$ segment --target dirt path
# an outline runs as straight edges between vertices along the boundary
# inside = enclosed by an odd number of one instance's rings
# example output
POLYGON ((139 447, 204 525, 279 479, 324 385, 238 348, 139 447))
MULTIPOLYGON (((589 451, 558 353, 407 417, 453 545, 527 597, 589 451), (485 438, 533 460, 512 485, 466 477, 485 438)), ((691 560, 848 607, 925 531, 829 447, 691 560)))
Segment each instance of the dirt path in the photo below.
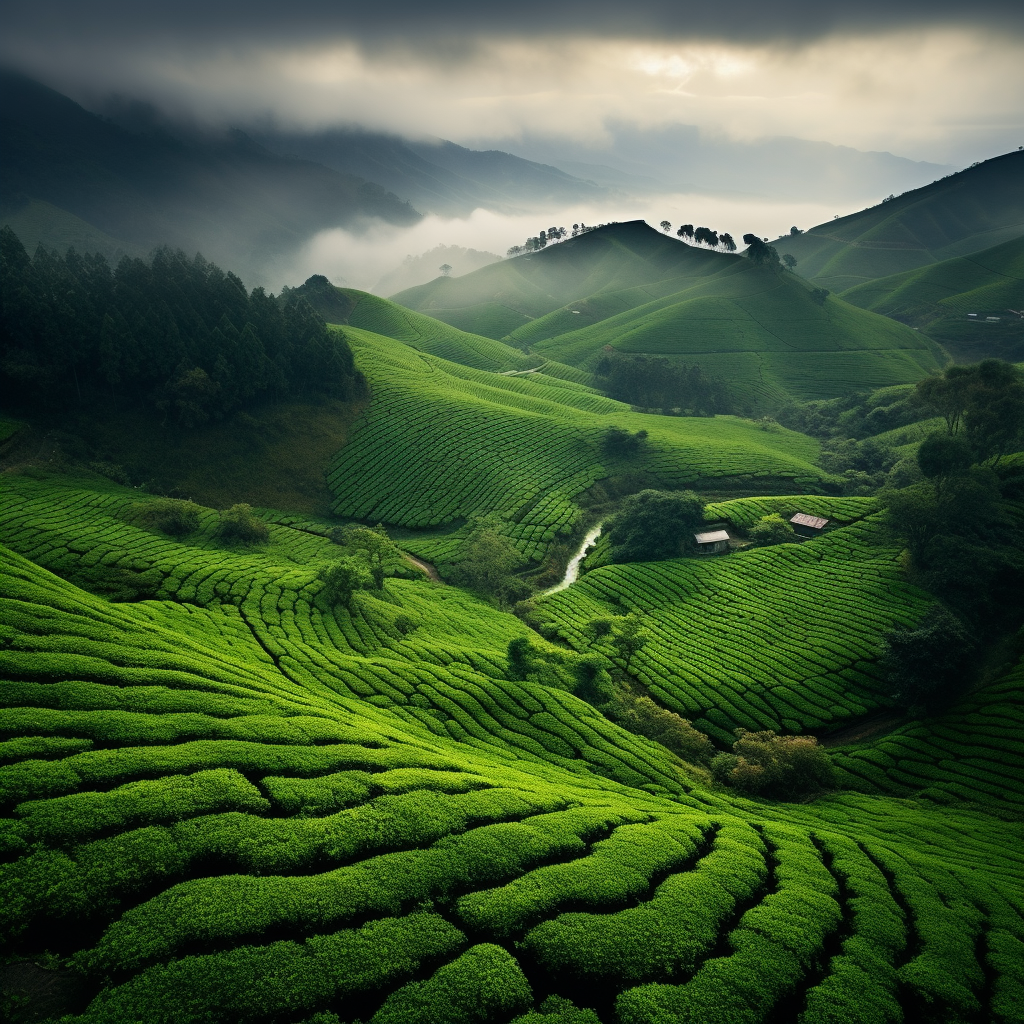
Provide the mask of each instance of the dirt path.
POLYGON ((408 562, 416 567, 426 574, 430 579, 437 582, 442 582, 436 569, 433 565, 410 554, 403 551, 402 555, 408 562))

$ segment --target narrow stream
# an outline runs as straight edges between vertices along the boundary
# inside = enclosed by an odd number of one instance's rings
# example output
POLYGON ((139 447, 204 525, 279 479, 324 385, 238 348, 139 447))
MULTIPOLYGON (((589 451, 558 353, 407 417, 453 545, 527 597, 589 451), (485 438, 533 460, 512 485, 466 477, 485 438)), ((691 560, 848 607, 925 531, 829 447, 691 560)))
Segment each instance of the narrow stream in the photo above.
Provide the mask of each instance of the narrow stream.
POLYGON ((578 551, 568 563, 564 577, 561 582, 542 592, 541 596, 547 596, 564 590, 577 580, 581 564, 590 548, 595 544, 602 531, 602 524, 598 523, 587 532, 578 551))

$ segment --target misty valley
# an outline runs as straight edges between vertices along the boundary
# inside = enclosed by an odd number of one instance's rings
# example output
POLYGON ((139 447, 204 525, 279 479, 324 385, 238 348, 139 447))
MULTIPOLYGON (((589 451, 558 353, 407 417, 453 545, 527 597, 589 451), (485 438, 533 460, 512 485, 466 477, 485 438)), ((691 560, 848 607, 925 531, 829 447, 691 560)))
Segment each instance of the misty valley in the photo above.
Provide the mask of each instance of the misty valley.
MULTIPOLYGON (((262 120, 225 133, 114 96, 99 114, 18 71, 0 71, 0 1016, 11 1024, 1022 1024, 1024 1022, 1024 152, 1014 149, 962 169, 798 140, 748 145, 761 156, 766 194, 780 160, 793 191, 874 175, 892 194, 848 212, 768 238, 726 213, 754 206, 706 206, 689 224, 659 210, 667 167, 653 165, 663 138, 618 124, 617 163, 561 141, 522 143, 537 159, 410 133, 262 120), (328 265, 292 277, 321 231, 343 231, 368 288, 349 287, 328 265), (428 250, 391 259, 434 225, 489 216, 509 228, 483 249, 440 231, 428 250)), ((686 167, 712 175, 713 157, 742 143, 705 141, 686 167)), ((721 187, 754 188, 733 166, 721 187)))

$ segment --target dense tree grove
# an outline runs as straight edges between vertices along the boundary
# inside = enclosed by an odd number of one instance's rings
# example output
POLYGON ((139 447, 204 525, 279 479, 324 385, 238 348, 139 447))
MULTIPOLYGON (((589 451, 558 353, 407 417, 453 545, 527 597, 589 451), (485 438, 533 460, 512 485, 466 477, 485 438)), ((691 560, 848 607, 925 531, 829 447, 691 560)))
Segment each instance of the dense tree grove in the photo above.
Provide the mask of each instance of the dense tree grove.
POLYGON ((278 299, 258 287, 248 294, 240 278, 197 256, 160 248, 148 260, 124 258, 113 271, 101 255, 80 255, 72 249, 64 256, 40 248, 31 260, 15 234, 6 226, 0 235, 0 381, 10 399, 32 406, 117 401, 156 409, 172 422, 190 427, 265 399, 320 396, 348 399, 362 395, 366 383, 355 368, 349 347, 304 300, 291 295, 278 299))
POLYGON ((971 624, 979 634, 1017 627, 1024 616, 1024 531, 1010 504, 1024 495, 1024 468, 1017 462, 1001 462, 1005 454, 1019 449, 1024 440, 1024 374, 1013 365, 991 360, 972 366, 950 366, 943 374, 927 378, 916 387, 915 397, 926 413, 942 416, 946 426, 923 440, 916 456, 918 479, 902 487, 891 487, 883 491, 888 526, 903 543, 920 581, 971 624))
POLYGON ((614 562, 644 561, 675 557, 693 546, 693 531, 703 526, 704 505, 698 495, 691 491, 672 492, 647 489, 626 498, 619 511, 607 523, 606 532, 612 544, 614 562))
POLYGON ((665 414, 695 415, 706 416, 730 411, 727 393, 722 383, 707 376, 699 365, 690 366, 661 357, 653 357, 644 355, 632 356, 615 354, 601 358, 595 369, 602 386, 609 396, 646 411, 659 411, 665 414))

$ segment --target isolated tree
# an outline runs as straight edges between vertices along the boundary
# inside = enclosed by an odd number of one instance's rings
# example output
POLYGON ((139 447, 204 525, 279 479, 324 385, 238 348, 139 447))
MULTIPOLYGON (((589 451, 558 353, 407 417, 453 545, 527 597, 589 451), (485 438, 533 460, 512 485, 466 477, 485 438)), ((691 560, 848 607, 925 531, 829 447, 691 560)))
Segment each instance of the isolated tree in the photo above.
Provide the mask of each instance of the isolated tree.
POLYGON ((349 529, 346 533, 344 543, 362 553, 365 558, 376 589, 382 589, 385 576, 387 562, 398 557, 397 549, 381 523, 373 528, 359 526, 349 529))
POLYGON ((743 241, 748 247, 745 254, 751 261, 757 265, 776 270, 781 268, 780 258, 777 250, 759 237, 750 233, 743 235, 743 241))
POLYGON ((723 232, 719 237, 720 243, 728 252, 736 252, 737 246, 731 234, 727 232, 723 232))
POLYGON ((786 267, 791 271, 794 269, 798 261, 791 253, 787 253, 782 255, 782 260, 786 267))
POLYGON ((792 526, 777 513, 773 513, 763 517, 748 531, 750 539, 758 546, 768 546, 791 541, 795 535, 792 526))
POLYGON ((325 602, 332 607, 338 605, 348 605, 354 592, 371 586, 372 577, 368 566, 364 560, 356 557, 346 556, 321 569, 318 574, 318 578, 323 584, 320 594, 325 602))
POLYGON ((443 276, 448 277, 453 269, 451 265, 445 263, 438 268, 443 276))
POLYGON ((607 522, 606 531, 612 545, 612 557, 615 562, 643 561, 674 557, 693 544, 693 531, 703 525, 703 501, 692 491, 673 492, 648 489, 627 497, 618 512, 607 522))
POLYGON ((192 534, 199 528, 202 508, 191 501, 176 499, 158 499, 148 504, 142 513, 145 522, 171 536, 182 537, 192 534))
POLYGON ((817 288, 812 290, 810 294, 813 301, 820 305, 824 305, 827 298, 830 293, 828 289, 824 288, 817 288))
POLYGON ((803 233, 801 229, 794 225, 790 229, 790 236, 797 236, 803 233))
POLYGON ((475 592, 502 607, 507 607, 529 596, 529 586, 515 575, 516 571, 524 565, 526 561, 511 540, 499 533, 491 524, 480 524, 463 543, 460 558, 449 574, 450 581, 475 592))
POLYGON ((649 643, 652 637, 649 631, 643 627, 642 621, 637 613, 633 612, 624 618, 613 633, 611 642, 621 657, 625 658, 627 672, 629 670, 633 656, 640 650, 649 643))
POLYGON ((828 753, 813 736, 781 736, 770 730, 754 732, 739 728, 731 754, 718 754, 711 762, 712 772, 717 780, 749 795, 759 795, 782 799, 795 799, 834 785, 835 775, 828 753))
POLYGON ((219 533, 224 539, 235 540, 247 545, 253 545, 266 542, 269 538, 269 529, 266 523, 257 517, 249 504, 239 503, 222 512, 219 533))
POLYGON ((631 694, 622 694, 607 709, 607 713, 620 725, 629 731, 656 741, 686 761, 704 765, 710 764, 715 752, 714 747, 709 738, 694 727, 690 721, 660 706, 647 696, 636 697, 631 694))
POLYGON ((671 223, 667 220, 662 220, 660 223, 661 228, 666 233, 671 230, 671 223))
POLYGON ((685 240, 688 239, 692 240, 694 237, 694 229, 692 224, 685 224, 680 226, 677 232, 677 236, 685 240))

